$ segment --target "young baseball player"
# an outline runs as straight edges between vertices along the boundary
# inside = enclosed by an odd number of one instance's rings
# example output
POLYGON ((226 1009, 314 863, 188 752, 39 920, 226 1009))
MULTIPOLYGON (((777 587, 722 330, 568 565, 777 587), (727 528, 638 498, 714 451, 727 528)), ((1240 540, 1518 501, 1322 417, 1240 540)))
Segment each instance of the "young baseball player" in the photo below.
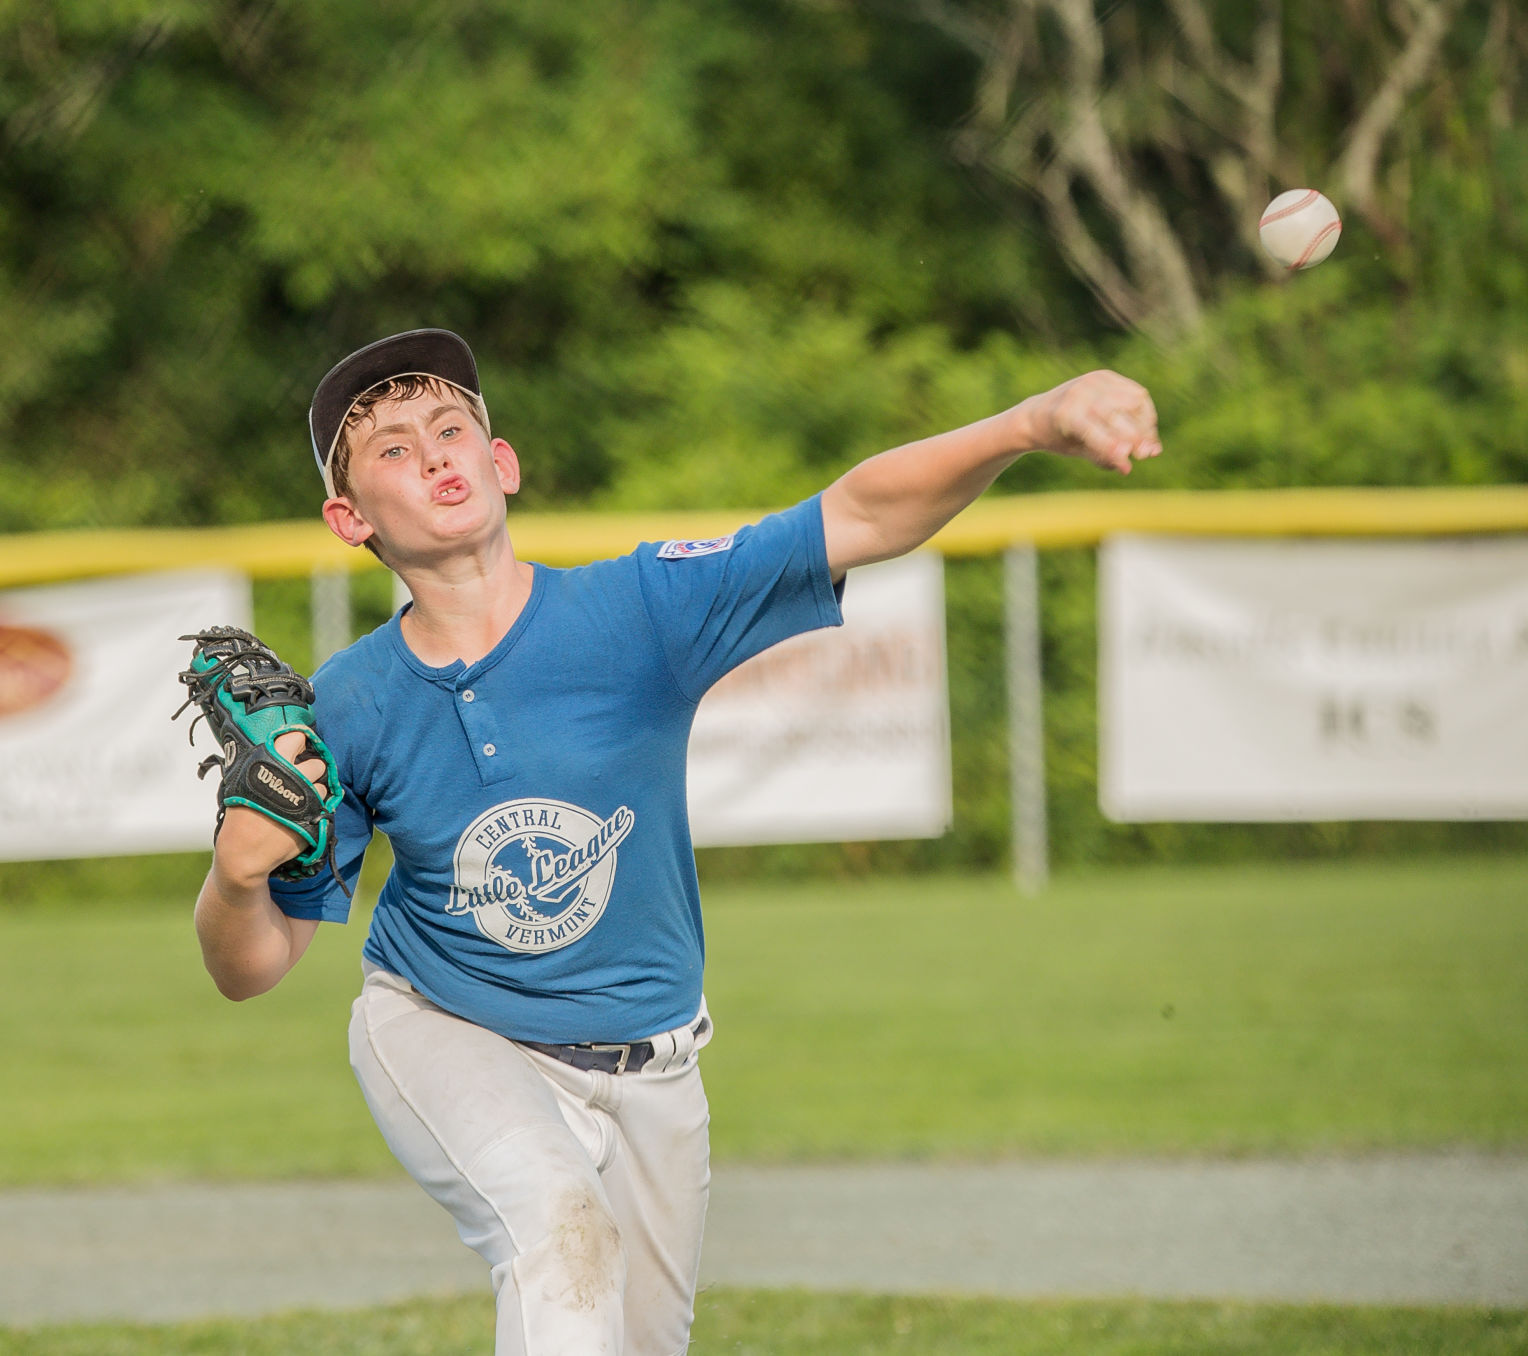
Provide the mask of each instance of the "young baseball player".
MULTIPOLYGON (((1091 372, 979 423, 885 452, 857 465, 819 495, 718 540, 663 542, 573 570, 520 560, 506 526, 506 499, 521 486, 516 451, 489 430, 472 353, 454 333, 424 329, 387 338, 347 357, 321 380, 309 416, 314 449, 327 493, 322 516, 343 542, 372 549, 409 587, 412 605, 322 666, 313 678, 315 725, 334 756, 345 794, 334 822, 338 876, 352 886, 373 831, 386 833, 395 856, 364 946, 364 979, 350 1025, 352 1066, 388 1146, 487 1262, 497 1299, 496 1353, 669 1356, 687 1349, 708 1189, 708 1114, 696 1054, 713 1035, 702 992, 703 931, 684 791, 688 731, 699 699, 728 670, 789 635, 840 623, 840 585, 849 568, 909 552, 970 503, 1020 454, 1043 447, 1122 472, 1161 449, 1147 391, 1113 372, 1091 372)), ((328 871, 297 883, 270 877, 293 853, 294 836, 253 810, 229 808, 195 915, 206 965, 223 994, 239 1000, 271 989, 301 957, 321 920, 345 921, 349 900, 328 871)))

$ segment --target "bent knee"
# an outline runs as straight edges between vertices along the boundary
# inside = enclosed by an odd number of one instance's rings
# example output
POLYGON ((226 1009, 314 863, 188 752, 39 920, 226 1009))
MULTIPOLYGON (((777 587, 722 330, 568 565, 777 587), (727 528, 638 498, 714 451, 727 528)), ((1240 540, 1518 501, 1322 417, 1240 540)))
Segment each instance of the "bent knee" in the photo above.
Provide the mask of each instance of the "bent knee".
POLYGON ((626 1258, 618 1226, 606 1203, 591 1190, 578 1185, 562 1192, 551 1204, 551 1229, 542 1246, 547 1250, 548 1259, 563 1279, 559 1301, 574 1309, 590 1309, 605 1301, 612 1292, 618 1297, 625 1288, 626 1258))
MULTIPOLYGON (((627 1261, 619 1230, 604 1200, 585 1187, 560 1191, 551 1203, 551 1230, 536 1245, 517 1255, 509 1266, 529 1350, 608 1352, 620 1351, 627 1261)), ((496 1281, 503 1274, 496 1268, 496 1281)))

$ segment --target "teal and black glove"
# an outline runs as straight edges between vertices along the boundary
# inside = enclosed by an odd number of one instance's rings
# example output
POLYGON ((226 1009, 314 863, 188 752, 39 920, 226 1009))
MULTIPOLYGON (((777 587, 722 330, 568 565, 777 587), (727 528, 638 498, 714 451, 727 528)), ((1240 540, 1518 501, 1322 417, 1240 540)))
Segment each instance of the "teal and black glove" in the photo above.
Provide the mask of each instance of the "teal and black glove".
POLYGON ((197 774, 203 778, 214 765, 222 768, 215 842, 230 804, 254 809, 296 834, 307 847, 276 869, 274 875, 290 881, 311 877, 326 863, 345 889, 334 864, 333 817, 343 794, 333 756, 314 729, 313 686, 251 633, 224 625, 180 638, 194 642, 191 666, 178 676, 191 694, 171 719, 177 718, 194 702, 223 750, 202 761, 197 774), (297 759, 290 761, 275 749, 278 736, 298 731, 306 741, 297 759), (316 783, 297 768, 296 761, 317 758, 324 763, 323 783, 316 783))

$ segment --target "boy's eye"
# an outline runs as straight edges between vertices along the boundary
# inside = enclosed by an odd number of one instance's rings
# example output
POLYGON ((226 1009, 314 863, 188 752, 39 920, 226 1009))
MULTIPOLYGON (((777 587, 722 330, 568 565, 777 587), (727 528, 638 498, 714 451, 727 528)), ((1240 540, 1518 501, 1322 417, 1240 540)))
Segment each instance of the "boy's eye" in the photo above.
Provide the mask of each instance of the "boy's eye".
POLYGON ((385 459, 392 459, 402 455, 406 449, 401 445, 394 445, 383 449, 379 455, 385 459))
POLYGON ((450 439, 457 435, 460 431, 459 426, 449 426, 439 432, 439 436, 443 439, 450 439))

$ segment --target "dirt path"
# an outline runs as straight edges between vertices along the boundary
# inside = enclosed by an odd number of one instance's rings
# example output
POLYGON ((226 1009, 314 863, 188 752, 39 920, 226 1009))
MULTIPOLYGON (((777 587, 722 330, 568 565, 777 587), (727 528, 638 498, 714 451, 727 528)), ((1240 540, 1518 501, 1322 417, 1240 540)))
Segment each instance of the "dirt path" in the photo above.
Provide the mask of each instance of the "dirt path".
MULTIPOLYGON (((1307 1162, 1168 1163, 1139 1162, 718 1168, 702 1272, 705 1283, 1032 1296, 1112 1296, 1528 1306, 1528 1159, 1451 1154, 1307 1162)), ((14 1192, 0 1195, 0 1326, 93 1318, 162 1319, 307 1307, 357 1307, 414 1296, 486 1289, 485 1268, 457 1240, 450 1220, 409 1181, 14 1192)))

